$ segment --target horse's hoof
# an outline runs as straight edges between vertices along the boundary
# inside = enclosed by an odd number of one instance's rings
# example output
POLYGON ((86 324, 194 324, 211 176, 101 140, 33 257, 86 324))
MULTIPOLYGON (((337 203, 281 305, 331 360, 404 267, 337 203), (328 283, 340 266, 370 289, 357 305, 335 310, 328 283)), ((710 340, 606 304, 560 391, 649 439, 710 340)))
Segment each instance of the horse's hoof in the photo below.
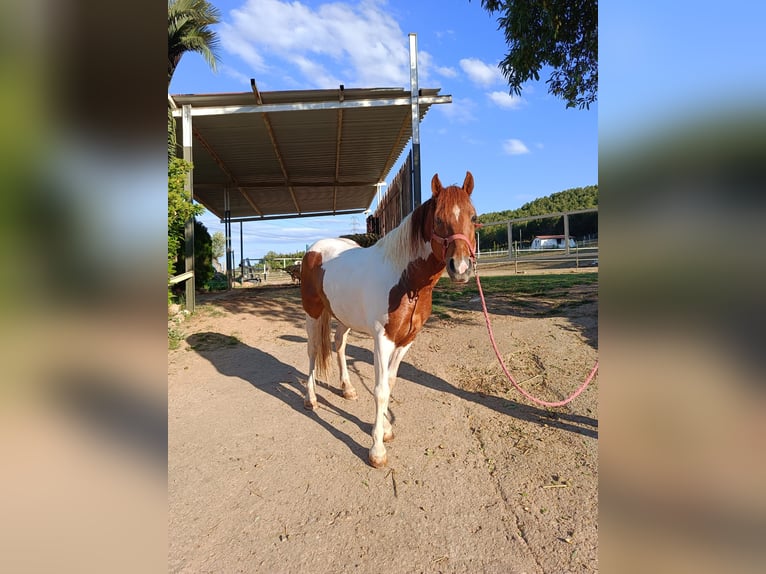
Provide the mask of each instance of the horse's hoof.
POLYGON ((316 401, 312 401, 308 399, 304 399, 304 408, 307 410, 316 410, 318 406, 316 401))
POLYGON ((387 463, 387 455, 385 451, 381 456, 374 456, 371 451, 369 454, 369 461, 371 465, 375 468, 379 468, 384 467, 387 463))
POLYGON ((391 430, 387 432, 384 432, 383 439, 384 442, 388 442, 392 440, 393 440, 394 436, 393 430, 391 430))
POLYGON ((343 396, 345 399, 352 400, 356 400, 358 397, 356 390, 352 388, 348 388, 343 390, 343 396))

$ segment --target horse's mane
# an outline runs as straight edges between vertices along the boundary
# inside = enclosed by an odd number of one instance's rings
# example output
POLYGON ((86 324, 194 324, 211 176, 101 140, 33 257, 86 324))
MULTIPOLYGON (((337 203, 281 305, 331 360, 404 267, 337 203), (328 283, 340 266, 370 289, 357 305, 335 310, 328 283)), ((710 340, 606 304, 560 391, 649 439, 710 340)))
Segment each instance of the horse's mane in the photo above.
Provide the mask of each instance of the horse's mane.
POLYGON ((383 256, 399 268, 405 269, 411 261, 420 258, 427 259, 431 252, 430 242, 426 239, 430 234, 426 228, 427 217, 433 206, 433 200, 429 199, 404 218, 399 225, 379 240, 376 244, 383 252, 383 256))

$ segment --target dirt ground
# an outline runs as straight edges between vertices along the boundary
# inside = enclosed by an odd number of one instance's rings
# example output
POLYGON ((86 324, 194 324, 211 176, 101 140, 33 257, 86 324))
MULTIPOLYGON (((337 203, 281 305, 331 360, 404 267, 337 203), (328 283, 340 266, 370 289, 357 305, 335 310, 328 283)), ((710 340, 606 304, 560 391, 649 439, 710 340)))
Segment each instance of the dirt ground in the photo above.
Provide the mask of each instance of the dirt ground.
MULTIPOLYGON (((568 406, 548 410, 530 405, 505 380, 490 345, 478 299, 467 299, 447 316, 431 317, 402 363, 391 401, 395 439, 388 444, 388 467, 377 470, 366 463, 373 417, 372 339, 351 332, 347 349, 349 369, 360 399, 351 402, 341 397, 335 364, 332 381, 317 388, 319 410, 305 411, 302 397, 308 364, 304 319, 298 287, 283 282, 199 297, 197 312, 176 327, 184 336, 178 349, 169 351, 168 410, 169 572, 244 572, 535 573, 598 572, 597 494, 598 380, 568 406)), ((549 400, 563 399, 582 382, 597 358, 597 284, 571 289, 567 305, 552 308, 561 301, 488 299, 495 336, 508 367, 530 392, 549 400)))

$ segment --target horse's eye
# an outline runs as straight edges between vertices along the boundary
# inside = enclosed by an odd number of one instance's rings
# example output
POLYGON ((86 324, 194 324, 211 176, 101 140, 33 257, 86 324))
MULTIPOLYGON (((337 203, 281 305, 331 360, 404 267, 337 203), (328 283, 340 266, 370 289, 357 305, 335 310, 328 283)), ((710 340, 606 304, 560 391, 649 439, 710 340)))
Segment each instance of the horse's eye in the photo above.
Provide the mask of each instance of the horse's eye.
POLYGON ((475 215, 473 215, 471 219, 472 224, 477 222, 477 216, 475 215))
POLYGON ((436 216, 435 221, 436 225, 439 226, 443 224, 443 220, 441 218, 437 217, 436 216))

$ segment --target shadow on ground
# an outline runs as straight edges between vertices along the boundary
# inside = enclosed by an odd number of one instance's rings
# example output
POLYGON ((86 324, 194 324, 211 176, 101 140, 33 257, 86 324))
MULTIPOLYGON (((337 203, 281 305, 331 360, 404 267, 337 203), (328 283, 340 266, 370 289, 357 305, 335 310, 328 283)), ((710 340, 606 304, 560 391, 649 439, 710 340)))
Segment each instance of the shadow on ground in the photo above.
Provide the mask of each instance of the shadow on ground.
MULTIPOLYGON (((406 380, 434 390, 455 396, 463 400, 484 406, 505 415, 521 420, 560 429, 593 438, 598 438, 598 421, 591 417, 538 408, 501 397, 467 391, 451 384, 442 379, 409 364, 405 359, 399 367, 398 376, 399 380, 406 380)), ((348 344, 346 350, 346 355, 352 361, 359 361, 372 364, 373 360, 372 352, 366 349, 348 344)))
MULTIPOLYGON (((227 335, 213 332, 201 332, 189 336, 186 341, 194 351, 207 360, 223 375, 242 379, 260 391, 278 399, 294 410, 308 417, 348 447, 351 452, 362 460, 367 461, 368 448, 360 444, 334 425, 322 419, 320 410, 325 409, 356 425, 368 437, 372 430, 373 408, 369 409, 370 421, 363 421, 356 416, 324 399, 321 394, 317 396, 320 409, 319 413, 305 409, 303 400, 305 373, 265 352, 245 344, 227 335)), ((584 416, 545 410, 500 397, 468 392, 403 361, 399 370, 399 379, 404 380, 478 404, 519 420, 560 429, 597 439, 597 420, 584 416)), ((349 344, 347 350, 351 369, 356 370, 353 363, 358 361, 372 364, 373 356, 369 350, 349 344)), ((305 338, 286 334, 282 339, 296 343, 296 348, 304 352, 305 338)), ((319 381, 318 385, 340 396, 340 389, 336 386, 319 381)), ((362 379, 362 383, 371 391, 372 382, 362 379)))
MULTIPOLYGON (((366 462, 368 449, 357 442, 351 437, 323 419, 316 412, 305 409, 303 397, 306 375, 292 366, 280 361, 270 354, 242 343, 229 336, 213 332, 201 332, 189 336, 186 340, 193 350, 208 361, 223 375, 243 379, 260 391, 278 399, 297 412, 310 418, 341 442, 346 445, 353 454, 366 462), (271 374, 265 378, 264 373, 271 374)), ((317 396, 320 409, 324 408, 355 424, 366 434, 371 433, 372 424, 363 422, 354 415, 330 403, 320 395, 317 396)), ((339 390, 320 383, 319 386, 327 388, 340 396, 339 390)))

